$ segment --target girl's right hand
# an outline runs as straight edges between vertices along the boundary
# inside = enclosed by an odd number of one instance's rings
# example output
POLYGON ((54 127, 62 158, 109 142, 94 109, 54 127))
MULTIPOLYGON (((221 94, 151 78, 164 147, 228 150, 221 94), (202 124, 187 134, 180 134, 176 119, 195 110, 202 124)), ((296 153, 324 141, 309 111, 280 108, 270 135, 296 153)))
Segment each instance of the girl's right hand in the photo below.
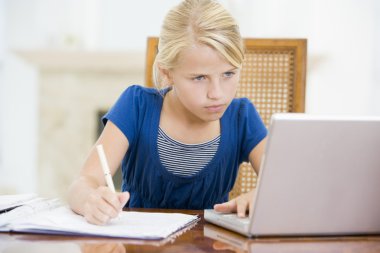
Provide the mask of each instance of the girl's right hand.
POLYGON ((128 192, 114 193, 106 186, 100 186, 89 194, 84 204, 84 211, 83 215, 87 222, 98 225, 102 225, 107 223, 111 218, 116 218, 129 199, 130 196, 128 192))

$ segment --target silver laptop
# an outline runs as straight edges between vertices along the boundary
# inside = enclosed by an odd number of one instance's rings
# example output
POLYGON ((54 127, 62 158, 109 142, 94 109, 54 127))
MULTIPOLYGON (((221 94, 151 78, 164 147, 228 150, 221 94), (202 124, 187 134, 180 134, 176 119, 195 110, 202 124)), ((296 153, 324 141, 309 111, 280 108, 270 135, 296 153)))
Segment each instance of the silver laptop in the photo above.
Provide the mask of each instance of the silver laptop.
POLYGON ((303 114, 277 114, 272 117, 269 132, 269 136, 261 167, 261 173, 258 179, 256 194, 253 202, 253 212, 246 218, 239 218, 234 214, 226 214, 218 213, 212 210, 205 210, 204 216, 207 221, 250 237, 269 236, 302 236, 374 234, 380 234, 380 117, 351 117, 319 116, 303 114))

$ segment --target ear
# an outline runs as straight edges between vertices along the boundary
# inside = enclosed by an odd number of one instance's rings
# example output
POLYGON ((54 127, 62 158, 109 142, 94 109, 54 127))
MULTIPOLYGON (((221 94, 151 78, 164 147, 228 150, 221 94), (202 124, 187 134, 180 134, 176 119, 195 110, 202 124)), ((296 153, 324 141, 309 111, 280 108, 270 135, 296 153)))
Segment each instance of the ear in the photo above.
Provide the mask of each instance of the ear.
POLYGON ((171 86, 173 83, 171 72, 169 69, 164 68, 160 65, 158 65, 158 69, 162 78, 163 85, 166 86, 171 86))

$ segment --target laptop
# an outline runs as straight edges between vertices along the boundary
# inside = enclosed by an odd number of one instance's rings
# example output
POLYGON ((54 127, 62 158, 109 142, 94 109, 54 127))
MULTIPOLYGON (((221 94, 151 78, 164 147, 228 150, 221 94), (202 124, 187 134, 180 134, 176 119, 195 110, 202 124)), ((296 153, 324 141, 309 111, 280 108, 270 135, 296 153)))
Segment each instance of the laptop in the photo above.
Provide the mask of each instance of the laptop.
POLYGON ((319 116, 293 113, 295 114, 276 114, 272 116, 267 143, 261 166, 261 171, 258 180, 253 203, 253 210, 247 218, 240 218, 235 214, 228 214, 218 213, 211 209, 205 210, 203 218, 207 221, 250 237, 273 236, 318 236, 343 235, 380 234, 380 117, 319 116))

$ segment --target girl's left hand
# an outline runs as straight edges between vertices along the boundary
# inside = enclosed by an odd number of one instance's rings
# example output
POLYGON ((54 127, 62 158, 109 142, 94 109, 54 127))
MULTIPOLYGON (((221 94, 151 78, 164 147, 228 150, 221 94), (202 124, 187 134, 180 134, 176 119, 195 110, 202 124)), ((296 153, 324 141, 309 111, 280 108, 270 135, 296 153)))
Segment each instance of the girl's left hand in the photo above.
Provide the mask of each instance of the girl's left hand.
POLYGON ((251 212, 252 204, 255 189, 252 190, 237 197, 227 202, 219 204, 215 204, 214 206, 214 210, 218 212, 227 213, 237 212, 238 217, 246 217, 246 215, 247 211, 251 212))

